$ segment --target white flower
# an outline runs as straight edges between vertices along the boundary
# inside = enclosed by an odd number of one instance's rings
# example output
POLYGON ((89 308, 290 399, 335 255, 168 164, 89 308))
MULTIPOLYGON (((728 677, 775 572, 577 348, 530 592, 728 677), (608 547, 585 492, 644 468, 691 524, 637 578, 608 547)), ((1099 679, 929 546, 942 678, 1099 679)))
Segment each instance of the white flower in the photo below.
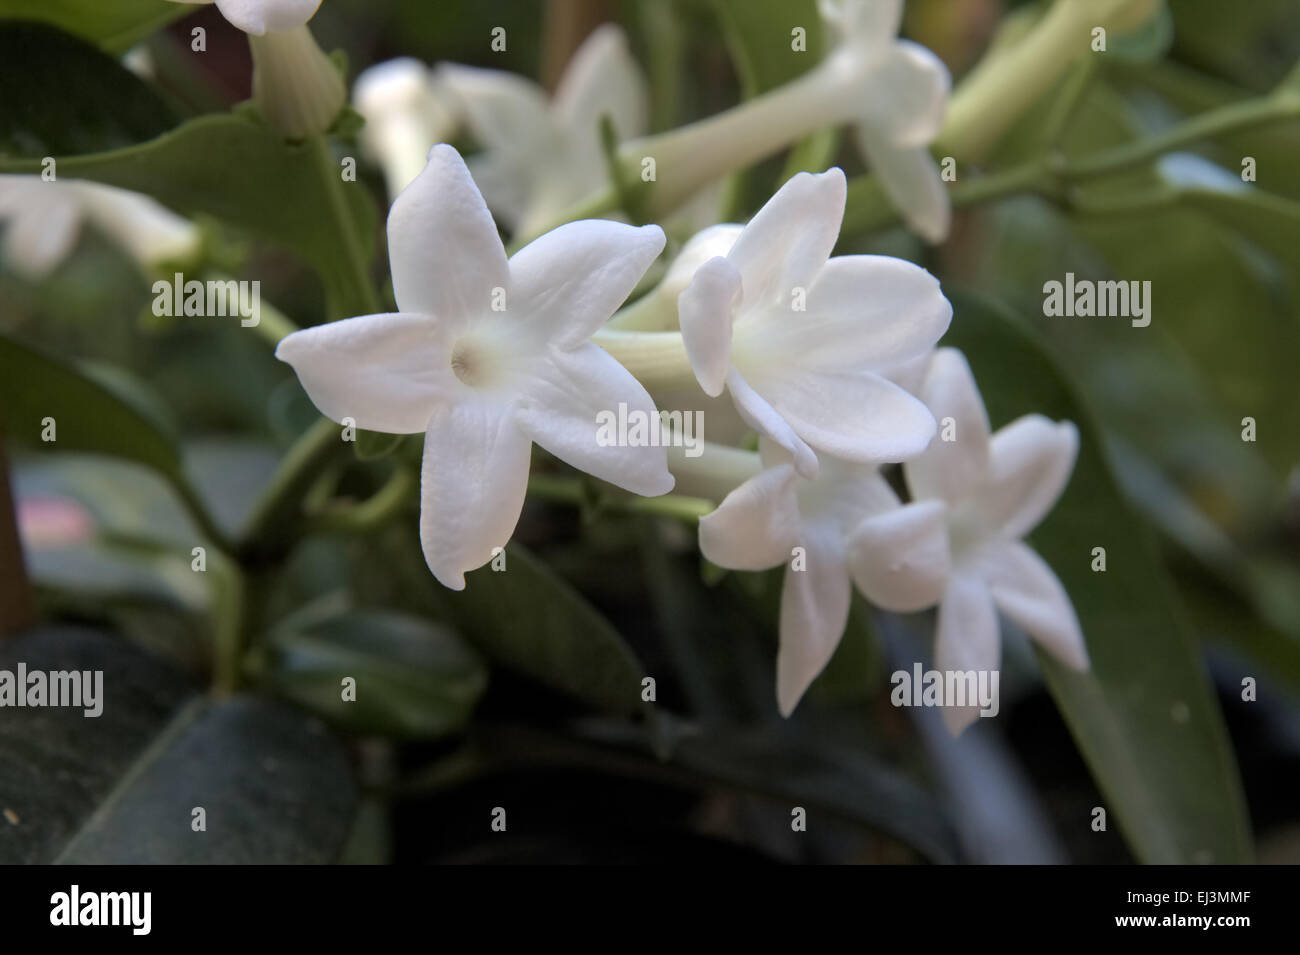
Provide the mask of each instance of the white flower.
MULTIPOLYGON (((855 582, 866 597, 885 609, 908 613, 939 603, 934 666, 941 671, 997 670, 1000 659, 998 610, 1070 668, 1087 669, 1088 659, 1080 626, 1067 593, 1049 566, 1021 540, 1050 510, 1067 484, 1077 452, 1079 434, 1071 422, 1054 423, 1040 414, 1021 417, 991 436, 987 414, 966 360, 960 352, 947 348, 937 351, 920 392, 938 419, 952 418, 955 440, 936 439, 924 454, 902 466, 914 502, 868 517, 853 534, 849 560, 855 582)), ((958 732, 974 719, 978 708, 948 708, 943 713, 952 732, 958 732)))
POLYGON ((183 3, 214 3, 226 20, 248 35, 253 64, 253 98, 267 123, 288 138, 299 139, 325 132, 332 126, 346 102, 346 89, 338 70, 320 48, 306 25, 319 8, 321 0, 172 0, 183 3))
POLYGON ((174 0, 174 2, 197 4, 215 3, 222 16, 233 25, 249 35, 260 36, 272 31, 290 31, 307 24, 320 5, 321 0, 174 0))
POLYGON ((933 275, 902 259, 862 255, 828 258, 837 238, 844 209, 846 185, 842 170, 835 168, 821 174, 799 173, 787 182, 744 228, 727 255, 706 261, 679 299, 680 325, 689 361, 704 392, 716 397, 725 386, 747 423, 791 452, 800 473, 811 478, 818 472, 814 448, 845 460, 862 463, 903 460, 924 450, 935 431, 935 419, 921 402, 882 376, 881 372, 927 353, 947 328, 953 312, 933 275))
POLYGON ((353 103, 366 122, 360 133, 360 142, 364 152, 383 169, 390 196, 395 196, 420 173, 431 147, 450 138, 457 124, 457 117, 436 91, 432 72, 424 63, 412 58, 398 58, 371 66, 359 74, 353 88, 353 103))
POLYGON ((662 230, 601 220, 575 221, 547 233, 507 260, 497 229, 458 152, 441 144, 430 151, 427 168, 395 199, 387 222, 396 313, 353 318, 293 333, 280 342, 276 355, 293 366, 315 406, 336 422, 350 416, 360 428, 391 433, 425 433, 420 530, 425 557, 434 575, 449 588, 463 589, 465 572, 485 564, 510 538, 523 507, 532 441, 577 468, 647 497, 668 492, 673 484, 663 447, 601 447, 597 441, 597 413, 625 405, 648 418, 658 413, 645 389, 618 362, 588 339, 627 296, 665 244, 662 230))
POLYGON ((187 261, 198 253, 201 240, 196 226, 143 195, 87 181, 44 180, 38 175, 0 175, 0 222, 7 223, 3 257, 20 273, 32 280, 43 277, 67 257, 78 239, 83 221, 88 221, 111 238, 147 270, 163 264, 187 261))
POLYGON ((510 72, 447 64, 439 66, 438 75, 460 101, 468 126, 485 151, 471 160, 474 177, 493 211, 517 234, 533 235, 609 179, 600 138, 601 116, 610 118, 621 140, 641 135, 647 126, 647 97, 644 77, 628 50, 625 37, 617 25, 605 24, 595 30, 575 53, 550 100, 540 85, 510 72))
POLYGON ((938 135, 946 113, 951 81, 947 68, 931 51, 917 44, 896 38, 903 13, 903 0, 818 0, 819 12, 840 40, 824 66, 853 79, 856 139, 867 160, 897 210, 915 231, 933 244, 946 237, 950 223, 950 202, 937 166, 927 147, 938 135))
POLYGON ((782 450, 763 440, 761 448, 765 464, 771 465, 727 495, 716 510, 700 520, 699 539, 702 554, 717 565, 738 570, 763 570, 786 564, 780 609, 777 672, 777 698, 781 714, 788 717, 814 679, 828 663, 845 629, 850 609, 851 587, 847 560, 848 536, 866 516, 898 506, 898 499, 874 467, 826 459, 816 481, 802 480, 782 450), (803 548, 801 559, 794 548, 803 548))

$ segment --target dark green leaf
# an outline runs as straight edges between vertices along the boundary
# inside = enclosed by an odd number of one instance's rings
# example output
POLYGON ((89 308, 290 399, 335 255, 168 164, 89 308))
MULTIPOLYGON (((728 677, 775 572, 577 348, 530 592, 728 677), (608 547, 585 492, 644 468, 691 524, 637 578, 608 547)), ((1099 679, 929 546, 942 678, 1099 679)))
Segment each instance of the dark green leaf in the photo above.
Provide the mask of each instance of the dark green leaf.
POLYGON ((97 152, 135 144, 159 136, 177 123, 173 112, 142 80, 90 43, 40 23, 0 20, 0 61, 6 65, 0 76, 0 101, 6 105, 0 112, 0 155, 38 157, 97 152))
POLYGON ((630 714, 641 708, 641 680, 649 674, 619 633, 567 583, 518 544, 511 544, 506 552, 506 571, 493 571, 489 565, 467 576, 466 589, 459 593, 447 591, 441 595, 444 606, 471 643, 495 661, 611 713, 630 714))
MULTIPOLYGON (((340 175, 338 166, 313 142, 287 144, 254 116, 237 113, 196 118, 153 140, 123 149, 57 159, 60 177, 85 178, 148 194, 183 215, 207 214, 281 244, 302 256, 320 274, 335 314, 358 314, 367 306, 360 292, 350 284, 353 277, 348 242, 331 207, 332 192, 323 177, 340 175)), ((368 260, 374 237, 375 208, 362 183, 343 183, 349 207, 349 227, 363 257, 368 260)), ((0 172, 37 172, 39 161, 9 160, 0 162, 0 172)))
POLYGON ((746 97, 752 97, 785 83, 816 65, 822 59, 823 25, 814 0, 715 0, 731 54, 740 75, 746 97), (806 30, 806 52, 793 50, 795 28, 806 30))
POLYGON ((14 441, 48 450, 78 450, 95 452, 132 460, 148 466, 181 483, 181 464, 173 435, 144 408, 66 364, 8 338, 0 337, 0 423, 14 441), (44 418, 54 418, 55 442, 43 442, 44 418))
POLYGON ((0 729, 0 805, 18 821, 0 826, 0 862, 12 863, 63 861, 73 863, 318 863, 331 861, 343 845, 357 795, 344 753, 317 724, 277 704, 247 697, 215 702, 193 695, 193 688, 169 666, 112 636, 82 629, 47 627, 28 631, 0 643, 0 669, 15 671, 19 660, 32 670, 102 670, 103 711, 93 719, 70 707, 6 708, 0 729), (191 829, 194 808, 206 810, 206 833, 191 829))
POLYGON ((996 428, 1027 411, 1076 422, 1082 435, 1078 461, 1066 494, 1033 537, 1033 543, 1061 579, 1079 615, 1093 664, 1090 673, 1075 674, 1039 655, 1050 688, 1133 852, 1144 862, 1242 862, 1250 859, 1250 837, 1238 773, 1221 717, 1185 619, 1148 530, 1133 514, 1115 483, 1090 414, 1052 360, 1007 314, 970 295, 950 293, 956 313, 946 344, 962 348, 972 364, 996 428), (1107 572, 1095 574, 1090 568, 1093 547, 1106 547, 1107 572))
POLYGON ((438 738, 463 728, 487 683, 487 671, 478 655, 448 628, 415 617, 378 611, 353 611, 314 621, 290 622, 271 635, 269 681, 281 694, 335 724, 351 731, 405 737, 438 738), (355 700, 344 702, 341 683, 346 676, 355 679, 355 700))
POLYGON ((164 0, 53 0, 0 0, 0 17, 43 21, 90 41, 113 53, 122 53, 164 25, 191 12, 193 8, 164 0))

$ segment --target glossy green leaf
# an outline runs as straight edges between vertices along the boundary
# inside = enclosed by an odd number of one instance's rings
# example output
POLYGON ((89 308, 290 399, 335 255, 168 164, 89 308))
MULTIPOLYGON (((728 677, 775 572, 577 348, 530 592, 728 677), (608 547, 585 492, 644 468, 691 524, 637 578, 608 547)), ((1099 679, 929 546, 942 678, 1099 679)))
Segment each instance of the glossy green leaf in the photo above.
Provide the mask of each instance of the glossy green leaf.
MULTIPOLYGON (((286 143, 246 110, 232 114, 210 115, 188 121, 165 135, 130 147, 101 153, 56 158, 60 176, 93 180, 148 194, 184 216, 205 213, 298 252, 320 275, 335 314, 362 314, 369 305, 364 290, 355 287, 348 244, 355 241, 361 257, 368 261, 374 238, 375 208, 362 183, 342 183, 349 221, 348 234, 343 234, 331 204, 337 193, 324 177, 340 176, 340 165, 317 142, 286 143)), ((36 172, 41 168, 38 160, 2 160, 0 172, 36 172)))
POLYGON ((0 668, 14 670, 20 660, 31 670, 102 671, 102 713, 94 718, 73 707, 11 708, 0 722, 0 806, 17 820, 0 827, 0 862, 97 864, 186 863, 322 863, 334 860, 344 844, 356 802, 356 789, 345 753, 317 722, 274 702, 242 696, 219 702, 194 694, 195 688, 169 666, 112 635, 71 627, 42 627, 0 641, 0 668), (205 809, 206 832, 192 829, 195 806, 205 809))
POLYGON ((6 105, 0 112, 0 155, 38 157, 66 155, 102 151, 138 143, 159 136, 177 123, 173 112, 152 89, 113 58, 105 54, 90 43, 42 23, 0 20, 0 60, 6 67, 0 74, 0 101, 6 105))
POLYGON ((352 611, 312 621, 288 621, 271 635, 267 676, 272 686, 288 699, 349 731, 412 738, 438 738, 458 731, 465 725, 487 684, 487 671, 480 657, 450 629, 416 617, 380 611, 352 611), (355 700, 343 701, 342 680, 355 679, 355 700))
POLYGON ((1243 862, 1250 858, 1250 837, 1239 777, 1220 714, 1187 623, 1148 529, 1134 515, 1114 481, 1091 415, 1049 355, 1008 315, 981 299, 950 291, 956 317, 944 343, 963 349, 971 362, 996 428, 1029 411, 1076 422, 1082 439, 1078 461, 1065 494, 1031 541, 1061 579, 1079 615, 1093 664, 1089 674, 1074 674, 1039 654, 1047 682, 1117 822, 1138 859, 1154 863, 1243 862), (1092 572, 1092 549, 1106 547, 1107 572, 1092 572))
POLYGON ((181 464, 174 435, 143 407, 61 361, 8 338, 0 337, 0 422, 13 441, 47 450, 76 450, 96 452, 139 462, 174 480, 181 481, 181 464), (49 442, 42 439, 45 418, 53 419, 55 441, 49 442))
POLYGON ((192 8, 165 0, 0 0, 0 17, 42 21, 83 38, 113 53, 123 53, 133 45, 170 22, 192 12, 192 8))
POLYGON ((439 593, 447 612, 470 642, 496 662, 604 710, 627 715, 641 708, 641 681, 647 674, 644 666, 614 627, 565 581, 517 543, 511 543, 505 551, 506 570, 494 571, 490 565, 467 575, 465 591, 439 593))
POLYGON ((751 97, 781 85, 811 68, 821 60, 823 25, 814 0, 714 0, 720 20, 724 28, 729 50, 737 68, 746 96, 751 97), (793 49, 796 29, 803 29, 807 50, 802 52, 793 49))

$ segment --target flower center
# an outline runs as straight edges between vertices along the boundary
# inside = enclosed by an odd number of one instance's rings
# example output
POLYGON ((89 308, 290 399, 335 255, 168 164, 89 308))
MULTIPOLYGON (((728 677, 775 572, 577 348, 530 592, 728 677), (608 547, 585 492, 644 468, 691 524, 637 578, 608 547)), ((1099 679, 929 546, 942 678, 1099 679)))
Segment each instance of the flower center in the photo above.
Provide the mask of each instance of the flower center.
POLYGON ((451 355, 451 366, 454 373, 461 382, 470 387, 483 387, 487 382, 487 362, 481 346, 469 340, 461 339, 454 344, 451 355))

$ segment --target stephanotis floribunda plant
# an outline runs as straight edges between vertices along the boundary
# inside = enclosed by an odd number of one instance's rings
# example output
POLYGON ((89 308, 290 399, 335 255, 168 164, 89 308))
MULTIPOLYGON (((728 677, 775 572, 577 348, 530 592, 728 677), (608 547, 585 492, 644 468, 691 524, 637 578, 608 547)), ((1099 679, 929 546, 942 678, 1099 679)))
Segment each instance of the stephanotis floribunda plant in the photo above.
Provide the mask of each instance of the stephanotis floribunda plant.
MULTIPOLYGON (((935 665, 941 670, 997 670, 1004 621, 1076 672, 1091 665, 1081 626, 1057 573, 1024 541, 1065 491, 1080 441, 1073 425, 1030 414, 994 433, 966 359, 940 342, 962 322, 935 274, 901 257, 842 253, 873 248, 872 228, 902 226, 901 249, 946 241, 951 205, 935 156, 958 153, 964 183, 983 174, 967 102, 936 55, 901 37, 903 0, 824 0, 799 6, 810 42, 781 84, 681 127, 649 131, 649 89, 621 27, 605 23, 578 45, 553 91, 507 71, 399 58, 362 70, 352 94, 364 122, 353 143, 342 75, 309 32, 320 0, 214 0, 221 15, 250 38, 255 102, 267 128, 253 128, 247 162, 272 170, 252 210, 226 182, 185 189, 158 193, 173 208, 220 218, 282 244, 332 279, 328 311, 350 317, 299 329, 287 312, 259 326, 325 418, 369 431, 423 436, 417 537, 434 578, 455 591, 510 544, 530 494, 578 504, 587 518, 611 511, 689 518, 705 559, 738 573, 783 569, 775 673, 777 711, 790 717, 835 653, 859 598, 888 615, 933 611, 935 665), (384 175, 392 312, 374 282, 366 175, 357 179, 352 146, 384 175), (660 422, 684 402, 684 414, 708 408, 699 456, 680 452, 667 425, 655 440, 607 439, 609 418, 660 422), (267 222, 275 191, 303 175, 301 220, 267 222), (704 195, 705 221, 676 220, 704 195), (788 174, 757 164, 786 152, 788 174), (554 459, 532 474, 534 443, 554 459)), ((144 199, 94 184, 0 176, 0 218, 7 220, 6 257, 27 275, 48 273, 86 221, 115 239, 149 267, 196 253, 195 226, 144 199)), ((274 483, 312 492, 254 510, 248 540, 232 541, 235 558, 277 553, 258 533, 261 517, 291 512, 303 528, 356 526, 414 503, 415 464, 397 453, 386 483, 379 462, 323 468, 324 477, 274 483)), ((1092 20, 1081 0, 1060 0, 1034 25, 1029 53, 1010 40, 998 55, 1037 64, 1025 89, 1054 87, 1092 20)), ((998 127, 1021 89, 1004 78, 982 104, 998 127)), ((212 141, 186 129, 178 164, 193 172, 212 141)), ((1020 175, 1036 194, 1055 195, 1054 166, 1043 162, 1020 175)), ((248 134, 252 112, 195 123, 248 134)), ((974 711, 950 706, 943 713, 954 733, 970 724, 974 711)), ((323 420, 301 461, 338 436, 323 420)), ((1090 7, 1106 22, 1131 0, 1101 0, 1090 7)), ((781 52, 792 40, 785 21, 763 42, 781 52)), ((939 274, 949 260, 943 249, 928 260, 939 274)), ((102 174, 102 159, 71 167, 102 174)), ((128 155, 149 158, 151 143, 140 143, 128 155)))

